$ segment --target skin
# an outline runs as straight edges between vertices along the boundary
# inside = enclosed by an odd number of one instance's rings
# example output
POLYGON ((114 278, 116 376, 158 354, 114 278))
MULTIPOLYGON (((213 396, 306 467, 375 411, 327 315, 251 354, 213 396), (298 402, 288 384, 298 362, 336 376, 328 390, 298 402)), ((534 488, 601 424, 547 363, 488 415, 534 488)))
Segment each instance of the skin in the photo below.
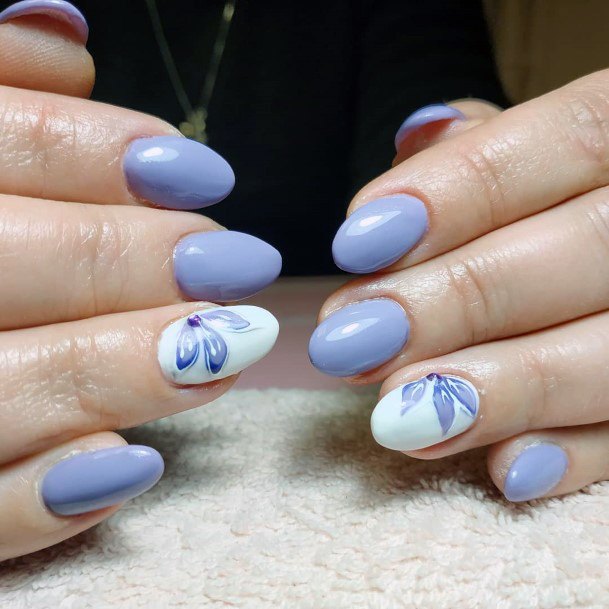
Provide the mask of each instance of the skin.
POLYGON ((112 430, 129 427, 213 401, 233 386, 236 376, 201 386, 177 387, 164 380, 155 354, 159 335, 169 323, 209 304, 185 302, 179 293, 172 274, 172 252, 176 242, 188 233, 222 229, 211 220, 196 214, 155 209, 134 198, 127 188, 121 166, 123 154, 130 141, 143 136, 177 134, 173 127, 154 117, 86 100, 94 81, 93 59, 66 26, 51 18, 32 16, 0 25, 0 188, 0 274, 4 280, 0 292, 0 507, 0 560, 37 550, 68 538, 110 516, 120 505, 75 517, 58 517, 46 509, 40 497, 40 483, 46 471, 65 456, 125 444, 112 430))
POLYGON ((348 214, 378 197, 398 193, 414 194, 425 202, 430 218, 430 229, 416 247, 388 269, 349 282, 325 302, 319 321, 346 304, 369 298, 388 297, 402 304, 411 322, 412 335, 402 353, 380 367, 347 380, 355 384, 382 382, 381 397, 403 384, 433 372, 453 374, 469 379, 480 392, 480 414, 474 425, 463 434, 439 444, 407 454, 418 459, 436 459, 479 446, 488 446, 488 470, 500 491, 511 463, 528 445, 543 441, 559 444, 568 454, 569 466, 564 478, 547 496, 565 494, 609 477, 609 426, 607 360, 609 353, 609 272, 606 262, 609 242, 609 71, 600 71, 507 111, 478 100, 452 102, 468 120, 431 125, 402 143, 390 170, 363 188, 349 205, 348 214))

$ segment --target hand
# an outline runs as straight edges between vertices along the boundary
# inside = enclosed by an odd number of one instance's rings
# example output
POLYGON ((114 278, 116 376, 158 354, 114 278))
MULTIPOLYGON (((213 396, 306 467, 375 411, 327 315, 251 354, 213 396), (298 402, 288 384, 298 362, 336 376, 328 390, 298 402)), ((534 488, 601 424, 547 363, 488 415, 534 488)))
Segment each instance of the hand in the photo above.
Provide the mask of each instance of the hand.
POLYGON ((153 448, 129 446, 112 430, 129 427, 212 401, 231 388, 237 373, 270 351, 277 333, 277 321, 265 310, 250 306, 218 307, 190 300, 223 302, 245 298, 271 282, 279 274, 281 258, 274 248, 253 237, 224 230, 209 219, 196 214, 155 208, 192 209, 219 201, 229 193, 235 180, 228 163, 208 148, 182 138, 170 125, 150 116, 85 100, 93 84, 94 66, 84 46, 87 30, 83 17, 70 5, 56 1, 50 14, 45 1, 16 4, 0 16, 0 202, 0 404, 0 560, 33 551, 70 537, 108 517, 126 500, 150 488, 162 474, 163 460, 153 448))
POLYGON ((357 194, 334 243, 335 260, 349 272, 376 273, 350 282, 326 302, 310 344, 311 361, 320 369, 360 384, 383 381, 380 401, 372 416, 372 431, 378 443, 418 458, 432 459, 491 444, 488 460, 489 474, 508 499, 517 501, 570 492, 609 476, 609 377, 606 373, 609 342, 609 71, 600 72, 504 112, 477 102, 458 103, 451 108, 423 110, 401 129, 396 165, 357 194))

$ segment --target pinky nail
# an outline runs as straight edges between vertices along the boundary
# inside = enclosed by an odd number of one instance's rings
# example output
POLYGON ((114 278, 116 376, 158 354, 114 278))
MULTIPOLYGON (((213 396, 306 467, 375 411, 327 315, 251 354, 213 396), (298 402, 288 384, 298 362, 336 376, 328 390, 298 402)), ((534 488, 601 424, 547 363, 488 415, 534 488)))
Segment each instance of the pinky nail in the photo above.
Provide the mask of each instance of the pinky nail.
POLYGON ((63 22, 70 26, 80 41, 84 44, 88 41, 89 29, 86 20, 80 11, 72 4, 63 0, 22 0, 24 1, 14 3, 0 13, 0 24, 16 18, 33 15, 44 15, 63 22))
POLYGON ((549 443, 540 443, 528 447, 518 455, 512 464, 507 474, 504 486, 504 494, 507 499, 514 502, 528 501, 539 498, 549 493, 562 479, 568 467, 568 458, 566 453, 560 446, 549 443))
POLYGON ((173 382, 180 385, 191 385, 205 383, 224 378, 236 374, 266 356, 272 348, 278 335, 279 326, 274 316, 264 309, 255 306, 239 305, 241 306, 217 307, 198 311, 169 325, 161 335, 158 348, 158 360, 164 375, 173 382))
POLYGON ((147 446, 128 445, 81 453, 67 458, 54 465, 46 474, 42 482, 41 489, 42 498, 48 509, 56 514, 66 516, 82 514, 118 504, 138 496, 151 488, 162 476, 164 466, 162 456, 155 450, 147 446))
POLYGON ((371 416, 371 427, 374 438, 381 445, 392 450, 409 451, 421 449, 439 443, 462 433, 472 426, 477 416, 479 408, 479 395, 474 386, 467 380, 451 375, 443 375, 432 373, 418 380, 399 387, 387 394, 376 406, 371 416))
POLYGON ((406 118, 398 130, 395 137, 395 147, 397 151, 400 146, 412 133, 429 124, 441 121, 464 120, 465 116, 457 109, 445 104, 432 104, 419 109, 406 118))

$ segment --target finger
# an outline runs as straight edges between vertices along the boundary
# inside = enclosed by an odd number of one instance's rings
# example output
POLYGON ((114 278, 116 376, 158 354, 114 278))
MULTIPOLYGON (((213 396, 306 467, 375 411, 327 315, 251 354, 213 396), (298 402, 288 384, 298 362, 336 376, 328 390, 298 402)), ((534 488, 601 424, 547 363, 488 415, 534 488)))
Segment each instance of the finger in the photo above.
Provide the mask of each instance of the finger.
POLYGON ((275 280, 281 270, 281 256, 275 249, 260 239, 242 233, 222 230, 217 224, 200 215, 138 207, 81 205, 0 195, 0 272, 3 282, 0 292, 0 329, 9 329, 81 319, 103 314, 158 307, 180 302, 185 299, 227 302, 251 296, 275 280))
POLYGON ((522 434, 491 447, 488 456, 488 469, 492 479, 508 500, 517 502, 567 494, 581 489, 593 483, 607 480, 609 475, 609 463, 607 446, 609 445, 609 423, 605 422, 594 425, 548 430, 522 434))
POLYGON ((0 370, 4 381, 0 388, 0 463, 37 452, 58 443, 92 432, 126 428, 210 402, 224 393, 236 379, 235 375, 266 355, 276 340, 278 329, 276 318, 263 309, 251 306, 219 307, 196 303, 97 317, 88 320, 0 333, 0 370))
POLYGON ((605 262, 609 235, 609 189, 603 187, 555 208, 500 229, 454 251, 406 270, 370 279, 360 279, 342 288, 323 307, 324 320, 314 334, 312 341, 314 361, 324 370, 324 360, 337 362, 328 372, 343 376, 362 374, 361 382, 377 382, 404 365, 461 349, 471 345, 529 332, 609 308, 609 271, 605 262), (361 324, 356 331, 339 331, 344 325, 344 317, 354 304, 367 299, 374 310, 381 307, 378 299, 391 299, 407 312, 389 319, 386 313, 365 311, 350 316, 349 323, 361 324), (394 328, 410 327, 408 344, 385 344, 379 329, 390 322, 394 328), (365 344, 365 351, 375 355, 374 363, 363 360, 357 346, 365 344), (382 323, 369 324, 370 319, 380 319, 382 323), (341 340, 328 340, 330 333, 341 340), (382 367, 375 370, 371 363, 382 367))
POLYGON ((395 137, 396 156, 393 162, 393 166, 397 165, 422 150, 481 124, 499 114, 502 109, 488 101, 474 99, 453 100, 447 104, 435 104, 423 107, 407 117, 398 130, 395 137))
POLYGON ((95 73, 93 61, 85 46, 88 34, 87 24, 82 14, 71 4, 58 0, 26 0, 12 5, 0 13, 0 84, 12 87, 45 91, 78 97, 88 97, 93 86, 95 73))
POLYGON ((378 442, 386 447, 403 451, 420 458, 436 458, 487 445, 527 432, 598 423, 606 420, 609 383, 605 370, 609 349, 609 313, 605 312, 549 330, 517 338, 482 345, 409 366, 390 377, 382 387, 382 397, 372 416, 373 433, 378 442))
POLYGON ((0 86, 0 125, 3 135, 0 145, 0 192, 36 198, 87 203, 126 204, 147 204, 176 209, 196 209, 216 203, 228 195, 234 185, 234 174, 225 160, 203 144, 181 137, 173 127, 154 117, 106 104, 48 93, 35 92, 0 86))
MULTIPOLYGON (((609 178, 609 106, 606 93, 609 88, 609 71, 602 71, 502 113, 479 126, 421 152, 373 181, 357 194, 349 209, 349 214, 361 209, 352 231, 342 228, 350 237, 350 250, 357 252, 357 243, 361 241, 370 253, 363 264, 358 254, 348 268, 353 272, 368 272, 370 268, 386 268, 393 263, 391 270, 413 265, 453 249, 489 232, 607 183, 609 178), (401 244, 400 259, 395 262, 396 244, 401 244)), ((350 264, 344 253, 340 265, 350 264)))
POLYGON ((126 501, 146 491, 158 481, 163 471, 163 459, 153 448, 138 446, 127 446, 121 437, 112 433, 101 433, 77 439, 26 459, 0 467, 0 560, 26 554, 55 544, 88 529, 111 515, 126 501))

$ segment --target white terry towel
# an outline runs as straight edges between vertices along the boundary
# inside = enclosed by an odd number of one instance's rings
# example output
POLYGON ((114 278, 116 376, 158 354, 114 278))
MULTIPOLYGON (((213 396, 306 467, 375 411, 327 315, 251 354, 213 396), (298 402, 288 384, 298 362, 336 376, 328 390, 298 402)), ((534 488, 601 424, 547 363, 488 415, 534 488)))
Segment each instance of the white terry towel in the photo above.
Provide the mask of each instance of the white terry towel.
POLYGON ((375 396, 344 391, 267 390, 234 391, 211 405, 127 432, 128 441, 155 446, 166 457, 167 473, 155 489, 131 502, 107 522, 61 545, 0 565, 0 607, 10 609, 252 608, 329 609, 547 609, 568 608, 605 609, 609 607, 609 485, 599 484, 572 496, 516 506, 504 501, 486 476, 483 450, 438 461, 422 462, 377 447, 370 436, 368 420, 375 396))

